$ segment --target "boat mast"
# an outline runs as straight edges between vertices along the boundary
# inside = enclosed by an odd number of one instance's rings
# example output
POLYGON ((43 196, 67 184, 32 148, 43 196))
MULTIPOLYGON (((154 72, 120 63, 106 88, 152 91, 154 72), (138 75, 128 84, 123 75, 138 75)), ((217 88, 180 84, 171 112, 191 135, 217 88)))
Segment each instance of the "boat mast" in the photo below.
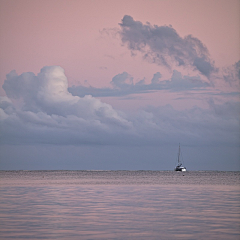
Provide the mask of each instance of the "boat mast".
POLYGON ((178 166, 180 163, 180 144, 179 142, 179 146, 178 159, 178 166))

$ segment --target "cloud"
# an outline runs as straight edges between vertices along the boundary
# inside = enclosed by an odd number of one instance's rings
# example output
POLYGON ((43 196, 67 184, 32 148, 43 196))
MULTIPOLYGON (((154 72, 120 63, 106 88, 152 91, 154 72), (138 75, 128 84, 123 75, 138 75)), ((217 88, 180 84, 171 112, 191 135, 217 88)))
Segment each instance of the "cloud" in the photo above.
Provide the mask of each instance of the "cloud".
POLYGON ((40 84, 39 80, 35 75, 35 74, 30 72, 24 73, 19 76, 17 74, 15 70, 13 70, 8 74, 6 75, 6 79, 2 87, 5 91, 8 97, 14 99, 19 99, 19 98, 23 99, 25 103, 29 104, 33 104, 35 97, 36 99, 37 91, 38 87, 39 89, 40 84))
MULTIPOLYGON (((62 68, 58 66, 43 67, 37 77, 32 73, 24 73, 19 76, 13 71, 8 74, 3 86, 6 93, 9 98, 18 99, 23 100, 22 109, 9 110, 13 105, 9 99, 2 99, 1 104, 3 112, 3 122, 6 127, 3 131, 4 141, 13 133, 13 129, 17 130, 14 134, 26 136, 31 133, 31 136, 38 135, 42 136, 49 131, 49 139, 56 134, 61 135, 62 139, 60 140, 55 139, 55 142, 64 141, 66 131, 72 132, 73 136, 80 134, 79 139, 88 139, 83 137, 85 132, 105 132, 106 135, 112 131, 119 131, 124 128, 129 128, 130 123, 124 118, 108 104, 101 102, 100 100, 87 95, 82 98, 75 96, 68 92, 68 84, 67 79, 62 68), (10 135, 5 132, 10 131, 10 135)), ((48 141, 47 139, 39 141, 48 141)))
POLYGON ((40 73, 36 76, 32 73, 24 73, 18 76, 14 70, 8 75, 3 85, 3 88, 9 98, 18 99, 22 99, 24 103, 23 108, 26 111, 39 112, 43 112, 47 114, 55 114, 63 116, 71 115, 72 114, 81 117, 98 118, 102 123, 107 119, 114 120, 120 124, 124 124, 124 121, 110 105, 103 103, 97 99, 87 95, 83 98, 80 98, 71 94, 68 90, 68 82, 63 69, 58 66, 49 66, 41 69, 40 73))
POLYGON ((117 75, 113 77, 111 83, 114 87, 125 90, 126 89, 130 89, 133 84, 133 79, 127 72, 123 72, 123 73, 117 75))
POLYGON ((170 105, 156 107, 150 106, 139 112, 132 120, 137 128, 141 129, 141 134, 147 136, 149 133, 154 140, 158 143, 159 138, 166 143, 176 142, 178 141, 186 143, 190 145, 197 145, 214 146, 223 144, 226 146, 238 146, 240 142, 239 135, 240 125, 239 127, 240 115, 240 108, 239 102, 229 102, 222 104, 215 104, 213 100, 209 101, 210 109, 203 109, 196 106, 190 109, 186 109, 181 111, 175 109, 170 105))
POLYGON ((155 73, 151 81, 151 82, 154 86, 154 84, 159 84, 160 83, 160 79, 162 76, 160 72, 156 72, 158 73, 155 73))
MULTIPOLYGON (((182 141, 187 144, 194 145, 220 145, 222 144, 235 145, 239 144, 239 116, 238 103, 231 102, 223 104, 216 104, 211 99, 209 102, 209 109, 204 109, 196 107, 182 111, 178 111, 169 105, 165 106, 155 107, 150 106, 137 112, 125 113, 114 110, 111 105, 102 102, 94 97, 87 95, 83 97, 73 96, 68 90, 68 84, 67 79, 62 68, 57 66, 43 67, 37 77, 32 73, 24 73, 18 76, 15 71, 8 74, 4 84, 4 88, 8 97, 1 97, 0 100, 0 144, 35 144, 80 145, 123 145, 128 146, 139 145, 150 146, 165 143, 175 143, 182 141), (22 100, 22 107, 13 103, 12 99, 22 100), (20 86, 19 92, 17 86, 20 86)), ((143 86, 142 92, 148 87, 161 84, 166 88, 179 89, 178 83, 179 79, 183 84, 184 88, 194 80, 188 77, 183 77, 177 70, 169 81, 160 81, 161 76, 160 72, 155 74, 150 84, 137 84, 133 85, 131 76, 127 73, 119 74, 113 79, 112 83, 118 91, 129 91, 128 87, 136 88, 143 86)), ((195 83, 197 87, 199 83, 197 80, 195 83)))
POLYGON ((144 79, 139 81, 134 84, 133 77, 126 72, 124 72, 113 77, 111 82, 112 88, 96 88, 92 86, 88 87, 82 85, 69 87, 68 90, 75 96, 82 97, 86 95, 91 95, 95 97, 105 97, 124 96, 132 94, 147 93, 152 91, 156 91, 165 90, 173 92, 185 91, 205 89, 211 87, 209 83, 201 79, 200 76, 182 76, 182 74, 176 70, 174 70, 171 79, 167 80, 161 80, 162 76, 160 72, 154 74, 150 84, 146 84, 144 79))
MULTIPOLYGON (((239 102, 229 101, 225 102, 222 104, 217 104, 215 103, 213 98, 210 98, 208 101, 209 106, 212 111, 213 111, 215 115, 220 116, 224 118, 229 118, 229 116, 232 117, 234 116, 236 119, 239 118, 240 109, 240 105, 239 102)), ((240 128, 240 125, 239 126, 240 128)))
POLYGON ((127 45, 128 49, 132 51, 132 55, 137 52, 142 52, 143 58, 153 63, 164 66, 168 68, 172 68, 172 61, 178 66, 191 66, 193 70, 198 70, 202 74, 208 77, 217 70, 214 66, 214 62, 210 59, 208 50, 206 46, 198 39, 190 35, 182 38, 172 26, 160 26, 154 25, 153 27, 150 23, 144 24, 139 21, 135 21, 131 16, 125 15, 122 20, 120 24, 121 29, 119 32, 123 44, 127 45))
POLYGON ((238 88, 239 90, 240 84, 240 61, 237 62, 231 66, 223 69, 222 73, 224 81, 230 85, 232 87, 238 88))

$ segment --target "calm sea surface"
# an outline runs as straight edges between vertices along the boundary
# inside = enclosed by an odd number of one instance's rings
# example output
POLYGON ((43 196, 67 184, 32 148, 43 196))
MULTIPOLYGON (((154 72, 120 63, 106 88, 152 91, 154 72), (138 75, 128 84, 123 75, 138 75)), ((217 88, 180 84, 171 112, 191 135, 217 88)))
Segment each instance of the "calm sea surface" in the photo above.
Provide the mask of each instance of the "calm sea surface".
POLYGON ((80 240, 91 239, 196 239, 240 239, 240 172, 189 172, 183 173, 171 171, 0 171, 0 239, 76 239, 80 240))

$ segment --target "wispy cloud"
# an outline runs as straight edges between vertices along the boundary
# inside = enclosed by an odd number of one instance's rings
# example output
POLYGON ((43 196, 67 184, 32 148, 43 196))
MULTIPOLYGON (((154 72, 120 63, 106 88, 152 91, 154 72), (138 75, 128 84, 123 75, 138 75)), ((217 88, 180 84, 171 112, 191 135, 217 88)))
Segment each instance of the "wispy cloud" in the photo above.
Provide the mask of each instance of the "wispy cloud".
POLYGON ((133 55, 138 52, 142 53, 143 58, 153 63, 164 66, 168 68, 173 68, 173 63, 178 66, 188 66, 206 76, 209 77, 212 73, 217 71, 214 65, 214 63, 210 58, 209 53, 207 48, 200 40, 196 38, 191 35, 186 36, 182 38, 172 26, 162 26, 152 25, 149 23, 144 24, 139 21, 135 21, 130 15, 125 15, 122 20, 120 24, 121 29, 119 32, 123 44, 126 45, 133 55))
POLYGON ((169 80, 161 80, 162 76, 160 72, 155 73, 149 84, 145 83, 145 78, 135 83, 132 76, 126 72, 124 72, 113 77, 110 83, 113 86, 110 88, 96 88, 92 86, 87 87, 82 85, 69 87, 68 89, 74 96, 78 96, 82 97, 86 95, 91 95, 95 97, 105 97, 124 96, 132 94, 146 93, 154 91, 166 90, 168 91, 175 92, 206 89, 212 85, 203 80, 202 80, 200 76, 182 76, 182 74, 176 70, 174 70, 172 76, 169 80))

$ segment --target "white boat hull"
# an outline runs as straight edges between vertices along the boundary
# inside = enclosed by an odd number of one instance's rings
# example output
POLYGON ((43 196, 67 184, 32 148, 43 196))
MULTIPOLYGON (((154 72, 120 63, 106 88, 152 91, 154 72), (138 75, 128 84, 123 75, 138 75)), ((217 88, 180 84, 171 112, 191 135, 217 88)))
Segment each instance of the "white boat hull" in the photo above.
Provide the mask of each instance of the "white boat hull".
POLYGON ((186 172, 186 168, 184 167, 180 167, 178 165, 175 169, 175 171, 186 172))

